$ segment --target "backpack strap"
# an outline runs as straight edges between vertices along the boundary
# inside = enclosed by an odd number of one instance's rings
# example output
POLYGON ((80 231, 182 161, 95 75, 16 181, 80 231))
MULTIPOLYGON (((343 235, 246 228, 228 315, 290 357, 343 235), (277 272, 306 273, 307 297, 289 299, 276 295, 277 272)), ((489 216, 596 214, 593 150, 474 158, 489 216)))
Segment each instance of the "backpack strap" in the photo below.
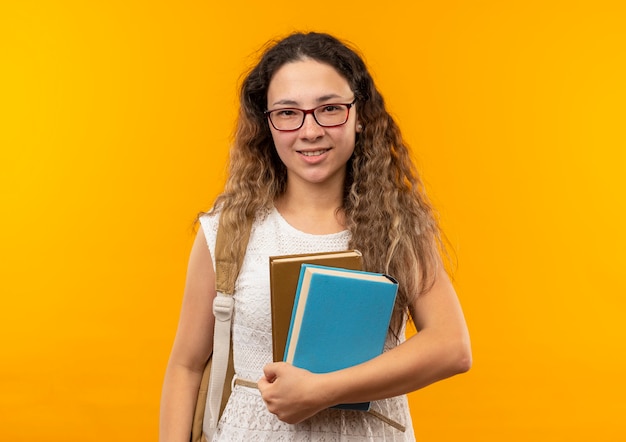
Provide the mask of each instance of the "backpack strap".
POLYGON ((232 258, 227 252, 227 248, 233 243, 235 232, 230 232, 223 222, 220 216, 216 240, 215 256, 216 268, 216 291, 220 293, 232 296, 234 293, 236 280, 243 262, 247 247, 253 220, 248 218, 241 232, 242 237, 238 249, 232 258))
POLYGON ((221 412, 230 394, 231 388, 231 380, 234 373, 231 344, 231 323, 234 306, 233 296, 235 289, 235 283, 242 265, 250 235, 253 219, 249 218, 240 234, 239 248, 233 256, 228 252, 228 248, 233 242, 236 233, 228 230, 220 216, 216 240, 215 257, 216 267, 215 271, 217 295, 213 304, 213 310, 215 317, 215 325, 212 360, 208 391, 204 429, 204 434, 209 433, 216 428, 221 412), (230 376, 226 375, 230 370, 230 376))

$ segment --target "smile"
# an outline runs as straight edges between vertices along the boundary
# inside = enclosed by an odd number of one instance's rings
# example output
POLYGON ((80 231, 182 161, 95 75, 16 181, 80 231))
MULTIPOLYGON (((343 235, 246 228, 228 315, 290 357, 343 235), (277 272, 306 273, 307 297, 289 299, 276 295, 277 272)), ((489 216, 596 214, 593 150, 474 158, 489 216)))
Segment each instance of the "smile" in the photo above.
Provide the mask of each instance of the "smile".
POLYGON ((319 156, 329 151, 331 149, 320 149, 322 150, 312 151, 300 151, 299 153, 305 156, 310 157, 315 156, 319 156))

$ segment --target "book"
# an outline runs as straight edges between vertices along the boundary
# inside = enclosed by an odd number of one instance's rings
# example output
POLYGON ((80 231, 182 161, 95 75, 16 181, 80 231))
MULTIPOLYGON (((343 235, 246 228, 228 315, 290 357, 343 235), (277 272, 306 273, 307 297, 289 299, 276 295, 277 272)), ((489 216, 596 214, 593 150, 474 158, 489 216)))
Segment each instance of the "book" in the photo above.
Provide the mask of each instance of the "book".
MULTIPOLYGON (((284 361, 297 367, 306 369, 314 373, 325 373, 343 369, 365 362, 379 355, 383 352, 398 289, 398 282, 388 275, 376 273, 314 265, 304 264, 301 269, 285 352, 284 361)), ((368 411, 370 402, 354 404, 340 404, 335 407, 368 411)))
POLYGON ((284 360, 284 352, 290 325, 294 301, 302 264, 314 264, 358 270, 362 270, 362 254, 356 250, 346 250, 348 251, 328 252, 308 254, 273 256, 269 258, 270 268, 271 309, 273 361, 277 362, 284 360))

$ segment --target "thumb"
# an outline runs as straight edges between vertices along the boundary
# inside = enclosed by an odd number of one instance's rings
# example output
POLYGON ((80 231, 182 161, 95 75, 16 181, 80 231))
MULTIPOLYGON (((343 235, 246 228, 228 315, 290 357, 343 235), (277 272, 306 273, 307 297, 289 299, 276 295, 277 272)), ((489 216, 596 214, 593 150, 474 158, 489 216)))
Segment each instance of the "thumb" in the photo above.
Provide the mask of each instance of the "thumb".
POLYGON ((269 382, 272 383, 278 376, 280 369, 281 362, 276 362, 274 363, 270 363, 265 365, 263 369, 264 374, 264 378, 269 382))
POLYGON ((259 390, 263 393, 264 389, 274 382, 277 377, 277 370, 276 363, 270 363, 263 366, 263 371, 264 375, 259 379, 257 383, 259 390))

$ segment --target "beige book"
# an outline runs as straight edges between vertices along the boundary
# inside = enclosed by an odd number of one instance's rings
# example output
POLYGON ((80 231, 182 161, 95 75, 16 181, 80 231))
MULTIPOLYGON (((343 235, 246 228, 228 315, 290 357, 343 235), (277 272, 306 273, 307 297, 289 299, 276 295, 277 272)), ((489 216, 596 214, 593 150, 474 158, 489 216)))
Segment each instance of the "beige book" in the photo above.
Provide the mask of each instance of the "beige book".
POLYGON ((293 255, 274 256, 270 257, 270 278, 272 323, 273 357, 274 362, 283 361, 285 348, 290 326, 294 301, 302 264, 312 264, 356 270, 362 270, 362 254, 356 250, 293 255))

